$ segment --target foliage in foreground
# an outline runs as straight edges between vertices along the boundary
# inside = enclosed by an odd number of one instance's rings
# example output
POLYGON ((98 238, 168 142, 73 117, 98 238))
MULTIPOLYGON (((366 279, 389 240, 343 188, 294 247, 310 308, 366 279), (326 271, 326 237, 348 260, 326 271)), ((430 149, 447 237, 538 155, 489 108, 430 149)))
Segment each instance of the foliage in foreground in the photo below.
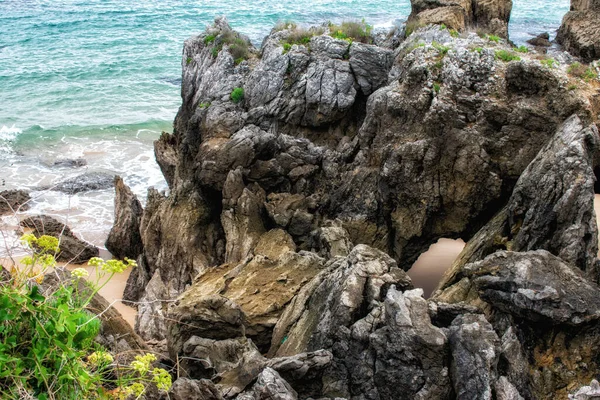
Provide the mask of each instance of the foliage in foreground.
MULTIPOLYGON (((59 243, 58 239, 45 235, 37 238, 30 233, 21 238, 32 254, 22 259, 23 268, 13 269, 8 277, 5 271, 1 271, 6 279, 0 282, 0 399, 129 399, 140 398, 150 386, 167 391, 171 385, 171 377, 166 370, 150 365, 157 359, 151 354, 140 355, 129 365, 119 365, 114 362, 114 357, 94 341, 100 331, 100 322, 97 316, 91 314, 86 309, 95 294, 115 275, 136 264, 131 260, 121 261, 92 258, 89 264, 98 268, 96 285, 78 281, 88 275, 87 269, 79 268, 73 270, 70 278, 43 281, 48 271, 56 265, 55 257, 59 243)), ((59 278, 60 274, 57 270, 55 275, 59 278)))

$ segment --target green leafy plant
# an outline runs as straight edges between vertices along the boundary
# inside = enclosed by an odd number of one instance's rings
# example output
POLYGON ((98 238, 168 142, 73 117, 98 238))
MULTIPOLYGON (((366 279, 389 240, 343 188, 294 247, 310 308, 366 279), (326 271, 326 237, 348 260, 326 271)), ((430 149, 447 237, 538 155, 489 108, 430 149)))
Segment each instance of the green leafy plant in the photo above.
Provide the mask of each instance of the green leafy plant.
POLYGON ((208 35, 204 38, 204 44, 208 45, 214 42, 216 38, 216 35, 212 34, 208 35))
POLYGON ((88 275, 88 270, 81 268, 74 269, 70 276, 56 272, 53 276, 59 277, 44 283, 47 271, 56 266, 55 254, 59 251, 57 238, 45 235, 37 237, 32 234, 24 234, 21 240, 31 253, 21 260, 22 267, 14 267, 9 271, 10 279, 0 282, 0 399, 31 398, 41 400, 126 398, 125 394, 142 396, 149 385, 154 385, 160 390, 167 391, 171 384, 171 378, 166 370, 158 368, 147 371, 144 376, 132 366, 117 366, 112 356, 94 341, 100 330, 100 322, 97 316, 90 313, 86 308, 97 292, 115 275, 136 264, 131 260, 104 260, 94 257, 89 264, 97 267, 97 279, 95 283, 80 281, 88 275), (118 370, 118 374, 111 373, 118 370))
POLYGON ((495 53, 495 58, 501 60, 505 62, 516 61, 517 61, 521 59, 519 56, 509 51, 505 50, 497 50, 495 53))
POLYGON ((578 62, 575 62, 568 67, 567 72, 571 75, 582 79, 587 82, 594 79, 598 79, 598 75, 592 67, 584 65, 578 62))
POLYGON ((235 103, 237 103, 241 102, 244 98, 244 89, 240 87, 236 87, 231 93, 230 96, 231 100, 235 103))
POLYGON ((187 57, 186 61, 186 65, 189 65, 193 60, 193 58, 191 57, 187 57))
POLYGON ((362 21, 345 21, 338 25, 330 23, 329 27, 330 33, 332 37, 350 42, 356 41, 364 43, 372 43, 372 31, 373 27, 365 22, 364 18, 362 21))
POLYGON ((499 43, 499 42, 501 38, 499 36, 493 35, 488 35, 487 38, 488 40, 493 42, 495 43, 499 43))
POLYGON ((522 53, 528 53, 529 51, 529 50, 526 46, 522 45, 517 48, 516 49, 517 52, 522 53))
POLYGON ((572 84, 568 86, 568 90, 572 91, 577 89, 578 87, 577 85, 573 84, 572 84))
POLYGON ((435 82, 433 85, 433 90, 434 90, 436 94, 440 92, 441 87, 439 83, 435 82))
POLYGON ((440 56, 444 57, 448 52, 450 49, 450 47, 442 45, 439 43, 435 41, 433 41, 432 44, 433 47, 437 50, 440 55, 440 56))
POLYGON ((481 54, 483 51, 483 47, 476 47, 472 49, 474 51, 481 54))
POLYGON ((546 67, 551 69, 555 67, 557 64, 556 60, 555 60, 552 58, 548 58, 540 61, 542 65, 546 66, 546 67))
POLYGON ((198 108, 203 109, 205 109, 211 106, 211 103, 209 102, 203 102, 198 105, 198 108))
POLYGON ((449 32, 452 37, 457 38, 461 35, 459 33, 458 31, 454 29, 450 29, 449 32))

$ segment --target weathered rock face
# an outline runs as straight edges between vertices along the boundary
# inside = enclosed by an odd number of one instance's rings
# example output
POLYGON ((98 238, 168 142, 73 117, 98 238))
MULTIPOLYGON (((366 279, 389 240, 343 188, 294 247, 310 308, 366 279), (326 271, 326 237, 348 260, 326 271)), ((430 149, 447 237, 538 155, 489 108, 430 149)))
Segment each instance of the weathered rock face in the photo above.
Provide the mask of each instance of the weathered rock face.
POLYGON ((440 1, 422 0, 411 0, 412 10, 408 20, 410 24, 420 25, 435 24, 443 24, 449 28, 461 31, 468 29, 477 29, 506 38, 508 38, 508 24, 513 4, 511 0, 444 0, 440 1))
POLYGON ((141 204, 129 187, 124 184, 122 178, 116 176, 115 181, 115 199, 114 203, 115 211, 115 221, 112 227, 105 244, 107 249, 118 259, 128 258, 135 259, 143 252, 143 246, 140 233, 140 222, 143 211, 141 204))
POLYGON ((29 204, 28 204, 31 199, 29 193, 23 190, 9 190, 5 191, 0 191, 0 215, 4 215, 16 213, 18 211, 23 211, 29 209, 29 204))
MULTIPOLYGON (((495 50, 508 49, 504 43, 492 44, 472 34, 457 38, 437 26, 416 31, 396 49, 339 41, 313 29, 307 44, 297 44, 294 28, 271 32, 259 52, 250 46, 246 60, 235 62, 226 38, 233 35, 223 19, 201 35, 186 42, 183 54, 182 103, 172 135, 164 134, 156 145, 157 159, 169 182, 169 196, 151 190, 139 227, 144 248, 128 284, 127 297, 141 301, 136 329, 149 338, 166 339, 171 358, 196 382, 180 381, 178 390, 226 398, 303 398, 341 397, 350 399, 553 398, 590 382, 596 367, 597 306, 596 230, 593 209, 594 158, 598 142, 589 99, 569 86, 560 69, 549 69, 527 55, 520 61, 505 63, 495 58, 495 50), (440 237, 461 237, 470 242, 433 301, 426 301, 404 273, 423 250, 440 237), (234 101, 230 95, 235 88, 244 88, 244 98, 234 101), (578 353, 577 362, 568 363, 572 350, 578 353)), ((468 11, 470 22, 501 20, 503 3, 469 3, 444 5, 468 11)), ((440 7, 424 2, 422 13, 440 7)))
POLYGON ((594 60, 600 58, 600 26, 597 24, 600 19, 600 1, 596 0, 571 0, 571 10, 564 17, 557 36, 557 41, 563 45, 567 51, 588 61, 594 60))
POLYGON ((587 127, 576 117, 572 117, 561 126, 552 140, 545 146, 522 174, 507 205, 472 239, 446 276, 434 296, 435 300, 453 303, 462 302, 482 307, 503 342, 502 371, 523 397, 530 398, 566 397, 567 393, 588 382, 598 368, 595 355, 600 347, 598 340, 598 298, 597 237, 593 207, 594 183, 594 156, 599 149, 598 132, 594 124, 587 127))
POLYGON ((59 238, 59 252, 56 256, 56 260, 67 262, 74 264, 82 264, 87 262, 90 258, 99 256, 99 249, 96 247, 76 237, 68 226, 51 217, 43 215, 24 218, 20 223, 21 226, 31 229, 36 236, 47 235, 59 238))

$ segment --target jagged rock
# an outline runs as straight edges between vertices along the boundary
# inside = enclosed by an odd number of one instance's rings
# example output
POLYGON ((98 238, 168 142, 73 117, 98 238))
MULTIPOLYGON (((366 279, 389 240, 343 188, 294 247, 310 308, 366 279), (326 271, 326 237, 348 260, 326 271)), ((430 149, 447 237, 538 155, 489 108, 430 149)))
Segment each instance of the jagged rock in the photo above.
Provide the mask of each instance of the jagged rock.
POLYGON ((75 264, 81 264, 87 262, 90 258, 99 256, 99 248, 77 238, 68 226, 51 217, 43 215, 34 216, 28 217, 20 221, 21 226, 32 229, 34 235, 38 236, 45 235, 53 236, 59 239, 59 252, 56 256, 57 260, 75 264))
POLYGON ((464 314, 455 319, 449 329, 448 337, 452 355, 451 369, 452 381, 457 398, 491 400, 493 396, 494 383, 497 378, 497 366, 500 341, 493 328, 483 315, 477 314, 464 314))
POLYGON ((170 299, 169 293, 162 280, 161 275, 158 269, 149 281, 142 296, 139 301, 139 304, 144 306, 138 306, 138 311, 135 318, 135 328, 139 335, 146 340, 161 340, 165 339, 166 325, 167 306, 170 299))
POLYGON ((360 86, 362 93, 367 96, 386 84, 388 79, 388 74, 393 62, 393 53, 389 50, 372 45, 355 42, 350 47, 349 62, 356 80, 360 86))
POLYGON ((600 1, 596 0, 572 0, 570 10, 564 17, 557 35, 557 41, 563 45, 569 52, 576 56, 579 56, 589 61, 600 58, 600 27, 597 22, 600 20, 600 1))
POLYGON ((320 249, 320 255, 326 258, 332 258, 338 256, 346 257, 352 249, 353 246, 350 240, 348 232, 343 227, 341 221, 332 221, 326 220, 316 231, 312 232, 313 248, 320 249))
POLYGON ((502 376, 496 382, 494 388, 496 397, 494 397, 498 400, 523 400, 523 398, 515 387, 506 377, 502 376))
POLYGON ((464 267, 465 276, 471 278, 481 298, 495 307, 504 311, 535 322, 542 320, 557 324, 581 325, 600 318, 600 300, 598 299, 599 287, 586 279, 580 271, 569 266, 562 260, 543 250, 538 250, 520 253, 501 251, 494 253, 483 260, 464 267))
MULTIPOLYGON (((255 255, 246 259, 239 264, 228 264, 207 270, 197 277, 193 285, 184 295, 184 300, 191 304, 203 296, 218 295, 228 299, 240 307, 245 317, 246 336, 252 339, 261 350, 267 351, 271 341, 271 332, 284 308, 299 290, 322 269, 323 260, 313 253, 303 252, 296 253, 294 244, 287 232, 280 230, 272 230, 261 237, 254 251, 255 255)), ((197 304, 196 309, 202 306, 197 304)))
POLYGON ((600 385, 598 381, 593 379, 589 386, 585 386, 581 388, 575 393, 569 395, 569 400, 596 400, 600 399, 600 385))
POLYGON ((57 160, 52 163, 52 166, 57 167, 64 167, 77 168, 82 167, 87 165, 87 160, 86 160, 82 158, 78 158, 76 159, 61 159, 57 160))
POLYGON ((277 372, 271 368, 267 367, 260 374, 257 381, 252 388, 251 391, 240 394, 236 399, 239 400, 260 400, 264 399, 283 400, 298 400, 298 395, 291 387, 277 372))
POLYGON ((316 397, 323 391, 323 383, 322 376, 327 367, 332 363, 333 356, 330 352, 323 350, 317 350, 316 352, 304 353, 288 357, 275 358, 268 360, 266 365, 276 371, 297 391, 300 398, 316 397))
POLYGON ((598 368, 593 355, 600 346, 597 340, 597 311, 595 306, 598 289, 592 281, 598 281, 596 256, 597 250, 597 230, 593 211, 594 155, 598 150, 598 134, 595 126, 585 127, 579 118, 574 116, 565 122, 558 130, 554 138, 542 149, 520 177, 507 204, 467 245, 464 251, 444 278, 433 298, 437 301, 453 303, 462 302, 476 306, 484 310, 502 338, 502 372, 524 398, 541 398, 564 397, 579 384, 590 380, 590 372, 598 368), (571 336, 566 325, 578 325, 577 334, 571 336), (480 273, 474 271, 481 265, 480 273))
POLYGON ((512 0, 476 0, 472 1, 464 0, 455 1, 447 0, 436 1, 426 0, 411 0, 412 11, 408 19, 409 23, 425 25, 430 24, 443 24, 450 28, 462 31, 471 28, 475 28, 489 32, 503 37, 508 39, 508 24, 512 7, 512 0))
POLYGON ((183 377, 179 377, 173 384, 169 392, 169 398, 173 400, 222 400, 222 396, 212 381, 204 379, 200 380, 195 380, 183 377))
POLYGON ((551 42, 549 41, 550 35, 546 32, 545 32, 531 39, 527 40, 527 43, 534 45, 534 46, 549 47, 551 46, 551 42))
POLYGON ((439 327, 449 327, 456 318, 464 314, 478 314, 484 312, 477 307, 464 303, 455 303, 451 304, 447 303, 433 301, 429 301, 428 304, 430 317, 433 324, 439 327))
POLYGON ((31 199, 29 193, 23 190, 8 190, 0 192, 0 215, 12 214, 18 211, 23 211, 29 209, 29 203, 31 199))
POLYGON ((42 190, 50 190, 63 192, 71 195, 84 192, 108 189, 112 187, 116 175, 102 172, 88 172, 63 181, 56 184, 39 188, 42 190))
POLYGON ((175 140, 175 136, 163 131, 160 137, 154 144, 154 152, 156 160, 167 183, 170 189, 174 186, 174 181, 176 172, 177 160, 177 150, 175 140))
POLYGON ((115 212, 115 221, 108 235, 105 245, 114 257, 120 259, 127 257, 135 260, 143 251, 143 246, 140 231, 140 223, 143 213, 143 209, 140 202, 127 185, 125 185, 121 177, 117 176, 114 181, 115 189, 115 198, 114 202, 115 212))

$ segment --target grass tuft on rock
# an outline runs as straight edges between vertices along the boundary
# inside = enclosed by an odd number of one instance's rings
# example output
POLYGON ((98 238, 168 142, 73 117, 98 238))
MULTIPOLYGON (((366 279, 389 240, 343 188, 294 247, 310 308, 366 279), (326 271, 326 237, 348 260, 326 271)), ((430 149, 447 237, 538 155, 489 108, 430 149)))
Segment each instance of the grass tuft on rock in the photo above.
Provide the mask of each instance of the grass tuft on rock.
POLYGON ((241 87, 237 87, 231 92, 230 97, 232 101, 232 102, 236 103, 236 104, 241 102, 244 98, 244 89, 241 87))
POLYGON ((497 50, 495 53, 496 60, 497 59, 504 61, 504 62, 517 61, 521 60, 521 58, 513 52, 505 50, 497 50))
POLYGON ((365 22, 364 18, 362 21, 345 21, 338 25, 330 23, 329 25, 330 35, 334 38, 351 42, 355 41, 363 43, 373 43, 372 32, 373 27, 365 22))

